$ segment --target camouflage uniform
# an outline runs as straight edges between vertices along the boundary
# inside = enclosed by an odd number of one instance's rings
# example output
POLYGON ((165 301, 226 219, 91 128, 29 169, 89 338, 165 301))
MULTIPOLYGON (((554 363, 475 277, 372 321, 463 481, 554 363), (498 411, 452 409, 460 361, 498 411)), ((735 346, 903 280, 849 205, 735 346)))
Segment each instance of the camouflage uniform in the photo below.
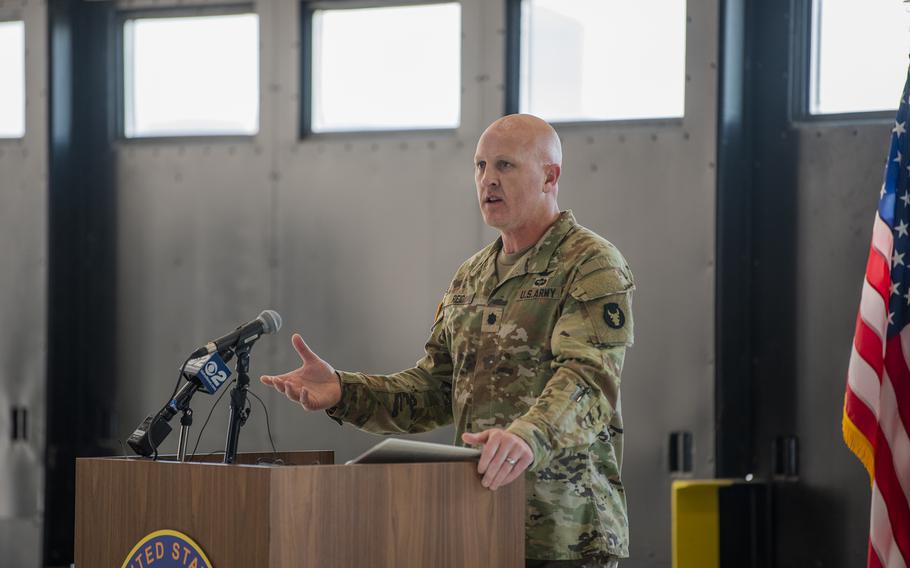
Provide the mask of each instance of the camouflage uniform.
POLYGON ((527 472, 526 558, 564 560, 583 558, 608 560, 628 556, 628 526, 625 493, 620 477, 623 432, 619 399, 620 376, 626 347, 633 343, 631 301, 634 279, 622 255, 612 244, 576 223, 570 210, 560 216, 520 264, 500 283, 496 277, 495 258, 502 245, 499 239, 467 260, 457 271, 436 315, 424 356, 415 367, 389 376, 339 372, 343 386, 341 403, 327 411, 331 417, 370 432, 385 434, 426 431, 455 421, 456 444, 463 445, 460 434, 501 427, 521 437, 532 448, 535 460, 527 472))

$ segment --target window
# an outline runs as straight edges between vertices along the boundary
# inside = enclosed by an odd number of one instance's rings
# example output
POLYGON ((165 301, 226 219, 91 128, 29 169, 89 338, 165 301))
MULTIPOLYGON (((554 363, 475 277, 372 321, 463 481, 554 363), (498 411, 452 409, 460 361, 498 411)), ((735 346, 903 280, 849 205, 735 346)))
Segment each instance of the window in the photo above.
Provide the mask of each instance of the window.
POLYGON ((460 117, 461 8, 458 3, 435 4, 356 9, 318 9, 312 13, 312 107, 302 111, 309 114, 309 130, 316 132, 451 128, 458 127, 460 117))
POLYGON ((685 85, 686 0, 646 0, 606 2, 602 0, 522 0, 519 87, 519 109, 552 121, 588 121, 683 117, 685 85))
POLYGON ((887 111, 896 111, 907 75, 910 46, 910 15, 905 4, 897 0, 813 0, 812 19, 809 108, 810 114, 830 114, 887 111))
POLYGON ((24 22, 20 21, 0 22, 0 86, 0 138, 22 138, 25 133, 25 101, 24 22))
POLYGON ((131 137, 233 135, 253 135, 259 130, 259 55, 258 16, 254 14, 216 15, 218 16, 139 18, 125 20, 123 31, 124 135, 131 137))

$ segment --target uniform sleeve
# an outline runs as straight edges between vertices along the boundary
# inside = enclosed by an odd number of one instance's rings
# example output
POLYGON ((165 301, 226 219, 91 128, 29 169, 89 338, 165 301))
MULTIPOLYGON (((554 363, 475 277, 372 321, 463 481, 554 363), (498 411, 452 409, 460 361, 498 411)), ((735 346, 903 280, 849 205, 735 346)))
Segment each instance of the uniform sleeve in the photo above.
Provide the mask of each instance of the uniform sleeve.
POLYGON ((551 347, 554 357, 552 364, 554 373, 534 405, 507 428, 528 443, 534 454, 533 471, 547 466, 555 454, 566 448, 590 445, 612 419, 617 405, 622 367, 626 348, 633 343, 633 326, 631 308, 633 280, 627 268, 599 268, 577 280, 570 288, 569 295, 551 338, 551 347))
POLYGON ((339 372, 342 385, 342 398, 338 405, 326 410, 327 414, 339 423, 347 422, 363 430, 378 434, 412 433, 428 431, 452 422, 452 363, 441 315, 438 313, 425 348, 425 356, 412 368, 390 375, 374 375, 350 372, 339 372))

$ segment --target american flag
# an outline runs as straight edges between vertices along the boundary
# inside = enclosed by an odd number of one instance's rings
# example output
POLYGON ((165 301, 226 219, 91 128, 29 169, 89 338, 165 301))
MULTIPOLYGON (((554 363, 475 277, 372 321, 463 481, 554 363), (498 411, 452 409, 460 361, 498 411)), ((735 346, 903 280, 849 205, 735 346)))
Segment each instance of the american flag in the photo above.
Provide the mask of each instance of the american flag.
POLYGON ((910 251, 910 137, 907 131, 910 112, 908 101, 909 74, 894 126, 876 215, 849 366, 843 416, 843 432, 846 443, 866 467, 872 483, 868 567, 905 568, 910 562, 910 395, 910 251))

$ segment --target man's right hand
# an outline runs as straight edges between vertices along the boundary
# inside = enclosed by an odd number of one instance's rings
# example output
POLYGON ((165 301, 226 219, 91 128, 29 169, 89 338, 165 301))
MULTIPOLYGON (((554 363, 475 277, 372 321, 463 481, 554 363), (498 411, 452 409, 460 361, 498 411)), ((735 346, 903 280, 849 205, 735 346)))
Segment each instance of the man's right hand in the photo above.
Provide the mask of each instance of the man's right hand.
POLYGON ((307 410, 322 410, 336 405, 341 399, 341 386, 339 378, 333 367, 313 353, 299 334, 293 334, 292 339, 292 344, 302 360, 302 365, 298 368, 285 374, 274 376, 263 375, 259 378, 262 383, 273 387, 284 394, 291 400, 300 404, 307 410))

